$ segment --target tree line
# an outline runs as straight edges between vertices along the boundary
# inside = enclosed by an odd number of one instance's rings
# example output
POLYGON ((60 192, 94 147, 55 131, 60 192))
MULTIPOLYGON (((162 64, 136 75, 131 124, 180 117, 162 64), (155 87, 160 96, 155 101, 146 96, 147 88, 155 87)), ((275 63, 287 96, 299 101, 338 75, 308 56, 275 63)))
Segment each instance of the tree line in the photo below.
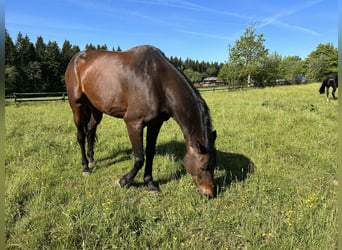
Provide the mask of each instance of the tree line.
POLYGON ((319 81, 329 74, 338 72, 338 49, 334 47, 331 43, 323 44, 319 44, 316 49, 309 54, 304 60, 297 56, 289 56, 283 57, 276 52, 270 53, 264 44, 265 40, 263 34, 257 34, 254 25, 247 27, 243 35, 237 40, 233 46, 229 46, 228 51, 228 62, 219 70, 218 77, 225 80, 228 84, 237 85, 271 86, 279 83, 286 84, 290 84, 319 81))
MULTIPOLYGON (((262 34, 257 34, 254 27, 250 26, 233 46, 229 45, 228 50, 228 61, 224 63, 199 61, 188 58, 184 59, 172 56, 168 58, 178 69, 182 70, 187 77, 194 83, 198 83, 207 77, 214 76, 230 85, 242 85, 266 86, 276 84, 280 82, 289 84, 301 82, 305 79, 309 81, 318 81, 330 73, 337 73, 338 57, 338 51, 331 43, 318 45, 316 50, 311 52, 305 60, 297 56, 291 56, 283 57, 276 52, 270 53, 264 45, 265 40, 262 34)), ((14 43, 6 29, 5 34, 5 89, 6 95, 15 92, 54 92, 65 91, 64 74, 67 65, 72 56, 81 50, 78 45, 73 45, 66 39, 60 49, 56 41, 45 42, 42 37, 38 36, 35 43, 31 42, 28 36, 19 32, 14 43)), ((97 49, 108 50, 107 45, 99 45, 87 44, 84 49, 88 50, 97 49)), ((114 51, 121 51, 120 47, 110 49, 114 51)))
MULTIPOLYGON (((68 63, 73 55, 81 50, 78 45, 73 45, 66 39, 60 49, 56 41, 49 41, 46 43, 41 36, 38 36, 36 42, 32 43, 27 35, 23 35, 20 31, 14 43, 6 29, 5 36, 5 91, 7 95, 16 92, 54 92, 65 91, 64 73, 68 63)), ((176 67, 184 71, 191 81, 198 82, 208 76, 212 76, 217 75, 222 65, 216 62, 207 62, 189 59, 183 60, 180 58, 171 56, 169 59, 176 67)), ((85 50, 108 50, 107 45, 94 45, 90 43, 85 46, 85 50)), ((119 45, 116 49, 112 47, 111 51, 122 51, 119 45)))

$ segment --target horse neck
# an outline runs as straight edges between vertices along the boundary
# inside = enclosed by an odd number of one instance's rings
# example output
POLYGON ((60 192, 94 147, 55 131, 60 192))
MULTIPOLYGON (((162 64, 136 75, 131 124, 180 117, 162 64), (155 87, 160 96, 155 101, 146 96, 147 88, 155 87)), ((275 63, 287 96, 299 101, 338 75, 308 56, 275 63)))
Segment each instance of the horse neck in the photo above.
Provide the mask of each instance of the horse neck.
POLYGON ((197 90, 193 87, 184 74, 180 71, 163 56, 161 56, 166 65, 167 70, 170 78, 167 85, 171 88, 167 92, 169 106, 173 119, 179 124, 184 136, 187 149, 188 151, 190 147, 194 147, 198 142, 205 146, 208 146, 208 134, 211 129, 211 124, 208 107, 197 90))
POLYGON ((197 95, 194 99, 186 97, 189 95, 183 92, 182 93, 184 95, 182 98, 183 101, 175 101, 179 105, 175 105, 173 114, 173 119, 177 122, 181 129, 183 133, 187 149, 188 151, 190 147, 194 147, 198 142, 203 145, 207 145, 208 137, 209 125, 205 119, 209 119, 209 115, 204 107, 200 107, 203 105, 202 100, 199 101, 197 95), (185 103, 184 100, 188 100, 185 103))

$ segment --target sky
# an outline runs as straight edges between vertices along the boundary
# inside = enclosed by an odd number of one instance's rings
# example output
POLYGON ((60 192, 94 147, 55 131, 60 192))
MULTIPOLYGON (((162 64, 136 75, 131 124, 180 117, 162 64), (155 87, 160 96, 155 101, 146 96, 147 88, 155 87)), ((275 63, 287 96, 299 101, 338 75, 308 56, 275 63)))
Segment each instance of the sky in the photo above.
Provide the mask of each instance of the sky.
POLYGON ((336 49, 338 45, 338 0, 288 0, 284 1, 266 0, 60 0, 56 1, 46 0, 14 0, 5 2, 5 26, 14 43, 19 32, 29 37, 34 44, 38 36, 42 36, 44 42, 56 41, 61 48, 66 39, 73 45, 77 45, 83 50, 86 44, 101 45, 106 44, 109 49, 120 47, 125 50, 138 45, 149 44, 159 48, 169 57, 171 56, 209 62, 228 62, 228 47, 235 45, 236 41, 240 39, 247 27, 253 25, 257 34, 263 34, 265 39, 264 46, 272 53, 276 52, 282 56, 298 56, 304 59, 321 44, 332 43, 336 49))

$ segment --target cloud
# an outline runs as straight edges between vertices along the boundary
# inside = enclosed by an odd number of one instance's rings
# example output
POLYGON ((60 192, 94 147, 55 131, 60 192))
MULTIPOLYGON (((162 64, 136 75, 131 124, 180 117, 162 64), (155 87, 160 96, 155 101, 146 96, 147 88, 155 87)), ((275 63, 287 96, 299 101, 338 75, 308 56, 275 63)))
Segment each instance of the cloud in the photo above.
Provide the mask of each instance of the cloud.
POLYGON ((281 20, 285 18, 294 15, 299 12, 318 4, 324 0, 312 0, 314 1, 303 2, 305 3, 301 2, 300 1, 301 5, 285 10, 270 17, 262 18, 260 24, 257 26, 260 28, 265 27, 271 25, 276 25, 290 29, 291 29, 304 32, 312 35, 319 36, 320 34, 313 30, 302 26, 301 25, 291 24, 281 20))
POLYGON ((317 36, 321 35, 317 32, 308 28, 303 27, 303 26, 292 24, 287 23, 280 20, 280 18, 269 17, 261 20, 260 25, 257 26, 260 28, 265 27, 271 25, 277 25, 286 28, 290 29, 304 32, 313 35, 317 36))
POLYGON ((229 16, 237 17, 242 18, 240 17, 244 18, 246 17, 237 13, 210 8, 184 0, 127 0, 125 1, 144 5, 148 5, 163 6, 169 8, 171 8, 169 7, 181 9, 194 11, 207 13, 218 14, 229 16))
POLYGON ((230 40, 228 36, 219 35, 213 34, 202 32, 193 31, 181 29, 177 29, 177 31, 187 34, 198 36, 202 37, 215 39, 220 40, 226 40, 224 41, 230 40))

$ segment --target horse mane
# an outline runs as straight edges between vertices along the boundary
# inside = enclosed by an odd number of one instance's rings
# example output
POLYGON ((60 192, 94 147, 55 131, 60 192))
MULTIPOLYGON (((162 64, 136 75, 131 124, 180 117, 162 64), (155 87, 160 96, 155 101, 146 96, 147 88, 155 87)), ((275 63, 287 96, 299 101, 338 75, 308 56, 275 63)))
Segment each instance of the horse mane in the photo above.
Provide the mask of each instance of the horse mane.
POLYGON ((212 150, 214 146, 212 143, 210 143, 209 137, 212 132, 212 122, 210 114, 210 110, 207 104, 206 103, 198 90, 185 75, 181 70, 179 70, 180 72, 186 80, 188 86, 192 89, 195 94, 196 101, 198 108, 199 106, 200 113, 202 117, 202 124, 205 129, 206 129, 205 138, 205 147, 210 150, 212 150))

